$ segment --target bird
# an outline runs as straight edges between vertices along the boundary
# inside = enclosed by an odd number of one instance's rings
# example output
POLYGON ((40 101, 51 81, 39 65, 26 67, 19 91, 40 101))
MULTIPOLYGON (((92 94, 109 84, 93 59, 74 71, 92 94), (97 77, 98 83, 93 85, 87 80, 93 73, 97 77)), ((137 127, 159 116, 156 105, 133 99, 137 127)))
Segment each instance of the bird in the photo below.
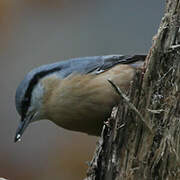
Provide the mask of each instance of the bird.
POLYGON ((101 132, 104 121, 109 118, 113 107, 119 104, 120 98, 107 80, 111 80, 125 93, 127 92, 131 82, 135 76, 136 70, 142 67, 145 61, 146 55, 105 55, 103 56, 98 56, 75 58, 50 64, 42 65, 39 67, 35 68, 25 75, 24 79, 22 80, 17 88, 15 96, 15 103, 17 111, 21 118, 19 125, 16 132, 14 140, 15 142, 20 140, 24 132, 30 123, 44 119, 49 120, 61 127, 69 130, 82 132, 90 135, 99 136, 101 132))

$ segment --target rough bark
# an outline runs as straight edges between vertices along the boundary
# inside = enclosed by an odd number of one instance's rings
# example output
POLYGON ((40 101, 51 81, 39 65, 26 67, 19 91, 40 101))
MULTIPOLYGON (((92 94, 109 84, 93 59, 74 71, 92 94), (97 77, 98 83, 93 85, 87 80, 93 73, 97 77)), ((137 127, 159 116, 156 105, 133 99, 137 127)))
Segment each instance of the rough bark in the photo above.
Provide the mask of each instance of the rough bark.
POLYGON ((180 179, 180 43, 179 35, 180 19, 180 4, 179 0, 166 0, 166 7, 164 17, 163 17, 157 34, 153 39, 153 44, 149 52, 144 70, 139 70, 131 86, 129 94, 129 101, 121 95, 121 101, 119 106, 114 108, 110 119, 103 128, 102 135, 99 141, 92 161, 90 162, 86 180, 95 180, 146 179, 150 180, 161 179, 180 179))

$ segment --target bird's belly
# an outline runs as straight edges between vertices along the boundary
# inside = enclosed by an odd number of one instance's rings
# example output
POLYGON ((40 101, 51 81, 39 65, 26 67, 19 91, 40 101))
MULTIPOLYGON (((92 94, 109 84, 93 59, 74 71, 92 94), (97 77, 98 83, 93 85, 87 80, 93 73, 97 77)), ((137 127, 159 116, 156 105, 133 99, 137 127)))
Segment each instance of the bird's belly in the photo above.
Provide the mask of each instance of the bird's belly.
POLYGON ((105 72, 99 75, 90 75, 92 74, 84 75, 75 75, 69 76, 63 80, 61 82, 59 86, 53 93, 48 101, 47 106, 49 119, 58 125, 71 130, 85 132, 89 134, 95 135, 99 135, 104 120, 108 118, 114 105, 118 104, 119 100, 119 97, 111 86, 107 79, 111 79, 113 81, 122 89, 126 89, 133 77, 134 73, 134 69, 123 69, 115 67, 114 70, 105 72))
POLYGON ((62 127, 70 130, 83 132, 92 135, 100 135, 101 130, 103 125, 103 122, 110 116, 111 110, 110 108, 105 108, 105 109, 102 107, 98 109, 94 109, 99 107, 95 105, 93 109, 91 105, 90 106, 86 105, 88 106, 81 105, 84 107, 80 108, 79 103, 78 105, 72 108, 69 108, 69 111, 65 110, 62 110, 61 116, 54 116, 53 118, 53 122, 62 127))
MULTIPOLYGON (((61 102, 60 102, 53 107, 51 107, 52 110, 51 115, 51 119, 58 125, 71 130, 84 132, 93 135, 98 135, 100 134, 103 123, 103 121, 107 119, 110 115, 113 107, 118 101, 118 97, 113 93, 108 92, 108 90, 107 90, 103 92, 99 89, 93 90, 95 89, 88 88, 90 89, 84 91, 83 89, 82 89, 75 93, 73 93, 65 98, 65 96, 61 98, 61 102)), ((109 89, 110 91, 113 89, 109 89)))
POLYGON ((118 103, 119 98, 112 88, 108 82, 107 83, 107 87, 102 86, 96 87, 87 86, 85 87, 77 87, 70 90, 73 92, 68 92, 67 93, 68 89, 64 95, 62 92, 62 95, 60 99, 59 99, 55 101, 59 103, 55 103, 53 106, 51 102, 51 107, 48 109, 51 109, 50 116, 49 120, 51 120, 58 125, 64 128, 76 131, 84 132, 93 135, 99 135, 101 131, 104 119, 105 120, 111 115, 111 111, 114 105, 118 103))

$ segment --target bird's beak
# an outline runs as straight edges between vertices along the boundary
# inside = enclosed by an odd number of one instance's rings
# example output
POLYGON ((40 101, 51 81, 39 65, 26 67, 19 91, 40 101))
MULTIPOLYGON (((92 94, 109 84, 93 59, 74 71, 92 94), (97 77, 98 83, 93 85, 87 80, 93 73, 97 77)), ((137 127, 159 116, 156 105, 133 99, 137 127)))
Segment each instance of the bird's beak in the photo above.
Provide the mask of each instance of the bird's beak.
POLYGON ((19 125, 15 135, 14 142, 18 142, 16 141, 20 140, 21 137, 25 130, 28 126, 31 121, 32 117, 28 117, 28 116, 22 120, 19 125))

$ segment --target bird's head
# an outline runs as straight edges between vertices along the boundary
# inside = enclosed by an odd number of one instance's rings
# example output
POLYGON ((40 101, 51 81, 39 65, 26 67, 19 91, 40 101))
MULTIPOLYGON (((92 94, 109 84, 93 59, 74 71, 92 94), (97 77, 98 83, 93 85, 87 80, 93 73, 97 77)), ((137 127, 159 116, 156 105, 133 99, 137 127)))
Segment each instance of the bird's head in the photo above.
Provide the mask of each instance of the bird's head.
POLYGON ((21 137, 25 130, 31 122, 37 121, 42 119, 46 119, 45 111, 43 107, 43 100, 45 93, 45 88, 43 82, 42 84, 42 79, 46 78, 48 76, 52 75, 57 71, 61 69, 56 65, 58 64, 50 64, 52 65, 48 65, 42 66, 33 70, 26 75, 24 79, 19 85, 16 91, 15 102, 17 111, 21 117, 21 120, 18 129, 17 129, 14 141, 16 142, 16 141, 20 140, 21 137))

